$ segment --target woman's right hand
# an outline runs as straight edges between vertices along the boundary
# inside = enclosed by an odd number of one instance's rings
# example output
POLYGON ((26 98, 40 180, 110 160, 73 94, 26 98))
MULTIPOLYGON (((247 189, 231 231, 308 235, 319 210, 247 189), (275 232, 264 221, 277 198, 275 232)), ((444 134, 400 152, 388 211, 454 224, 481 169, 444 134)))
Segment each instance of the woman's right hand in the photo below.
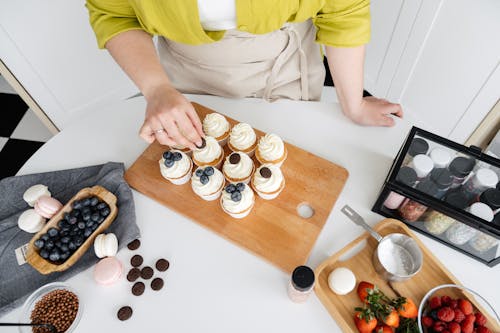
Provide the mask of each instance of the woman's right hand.
POLYGON ((179 92, 169 84, 164 84, 156 87, 149 92, 144 94, 147 104, 145 119, 143 125, 140 130, 140 137, 151 144, 156 138, 160 144, 172 146, 183 146, 193 149, 197 146, 201 146, 204 135, 199 117, 191 103, 179 92))

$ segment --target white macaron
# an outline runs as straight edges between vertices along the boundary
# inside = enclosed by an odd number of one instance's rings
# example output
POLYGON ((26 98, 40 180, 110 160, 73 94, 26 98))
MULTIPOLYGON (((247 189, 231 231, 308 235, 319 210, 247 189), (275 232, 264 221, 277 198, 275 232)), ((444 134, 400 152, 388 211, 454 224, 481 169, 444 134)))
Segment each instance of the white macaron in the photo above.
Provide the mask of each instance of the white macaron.
POLYGON ((21 214, 18 219, 18 225, 20 229, 29 233, 35 233, 41 230, 45 224, 46 219, 39 215, 38 215, 34 209, 28 209, 21 214))
POLYGON ((94 243, 94 249, 95 253, 98 258, 111 257, 116 256, 118 249, 118 241, 116 236, 112 232, 107 234, 101 234, 96 237, 94 243))
POLYGON ((23 199, 32 207, 33 207, 38 199, 43 196, 47 196, 49 197, 52 195, 49 191, 47 186, 40 184, 36 184, 38 185, 34 185, 29 188, 24 192, 23 199))
POLYGON ((339 295, 343 295, 347 294, 353 290, 356 284, 356 280, 355 276, 351 270, 343 267, 339 267, 332 271, 329 275, 328 280, 328 284, 331 290, 335 293, 339 295))

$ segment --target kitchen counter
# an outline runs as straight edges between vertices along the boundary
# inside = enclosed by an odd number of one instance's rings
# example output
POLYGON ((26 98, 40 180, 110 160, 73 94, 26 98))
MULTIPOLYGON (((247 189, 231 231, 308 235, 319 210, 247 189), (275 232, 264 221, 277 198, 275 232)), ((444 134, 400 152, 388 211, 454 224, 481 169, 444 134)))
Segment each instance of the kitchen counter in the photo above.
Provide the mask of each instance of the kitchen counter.
MULTIPOLYGON (((125 279, 110 287, 99 286, 93 281, 91 268, 70 279, 66 282, 78 291, 84 306, 84 313, 76 332, 135 332, 143 330, 169 332, 339 332, 339 328, 314 294, 305 304, 295 304, 289 300, 286 291, 289 276, 270 264, 134 190, 137 219, 142 234, 140 250, 134 251, 145 257, 145 264, 153 265, 157 258, 165 257, 171 262, 170 270, 161 275, 165 281, 165 287, 157 293, 148 287, 142 297, 133 296, 130 291, 131 284, 125 279), (122 305, 129 305, 135 310, 131 319, 121 323, 116 317, 116 312, 122 305)), ((270 103, 257 99, 236 100, 210 96, 187 95, 190 99, 266 132, 275 132, 287 141, 344 167, 349 171, 349 178, 312 252, 307 264, 314 268, 364 231, 339 212, 342 205, 348 204, 359 212, 372 226, 383 218, 371 211, 392 162, 411 127, 409 120, 398 120, 394 128, 374 128, 357 126, 342 115, 338 104, 323 102, 297 102, 285 100, 270 103)), ((46 144, 25 164, 18 174, 26 174, 98 164, 110 161, 122 161, 128 168, 148 145, 137 136, 144 117, 145 101, 141 96, 90 113, 74 121, 46 144)), ((464 285, 487 297, 495 309, 500 309, 500 294, 497 287, 500 276, 500 265, 491 268, 422 235, 416 233, 424 243, 464 285)), ((127 272, 132 251, 125 248, 116 256, 125 264, 127 272)), ((17 309, 0 319, 2 321, 17 321, 21 310, 17 309)))

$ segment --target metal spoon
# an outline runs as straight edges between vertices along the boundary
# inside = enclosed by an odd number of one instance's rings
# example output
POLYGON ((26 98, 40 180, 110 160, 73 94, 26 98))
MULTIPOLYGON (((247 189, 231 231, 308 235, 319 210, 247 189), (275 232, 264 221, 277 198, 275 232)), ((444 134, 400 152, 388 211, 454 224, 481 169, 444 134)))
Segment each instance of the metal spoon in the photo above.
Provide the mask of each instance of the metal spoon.
POLYGON ((57 330, 54 325, 46 323, 37 324, 29 323, 0 323, 0 326, 26 326, 41 327, 45 327, 49 329, 53 333, 58 333, 57 330))

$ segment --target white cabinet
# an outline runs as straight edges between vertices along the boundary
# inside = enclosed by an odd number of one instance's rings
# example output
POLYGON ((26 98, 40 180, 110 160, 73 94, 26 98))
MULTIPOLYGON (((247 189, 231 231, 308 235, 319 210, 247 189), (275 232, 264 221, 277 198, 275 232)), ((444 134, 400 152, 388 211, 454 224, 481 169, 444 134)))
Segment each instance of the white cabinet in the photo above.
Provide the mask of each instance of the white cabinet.
POLYGON ((88 14, 83 1, 69 0, 26 0, 20 1, 0 0, 0 59, 18 80, 57 127, 61 130, 70 119, 89 108, 99 107, 110 102, 126 98, 136 93, 137 89, 116 64, 107 52, 97 49, 95 38, 88 21, 88 14))
POLYGON ((366 89, 375 94, 401 103, 407 115, 418 125, 459 142, 465 141, 500 97, 500 40, 498 36, 500 29, 500 0, 478 0, 473 2, 465 0, 372 1, 372 41, 368 48, 366 67, 366 89))

